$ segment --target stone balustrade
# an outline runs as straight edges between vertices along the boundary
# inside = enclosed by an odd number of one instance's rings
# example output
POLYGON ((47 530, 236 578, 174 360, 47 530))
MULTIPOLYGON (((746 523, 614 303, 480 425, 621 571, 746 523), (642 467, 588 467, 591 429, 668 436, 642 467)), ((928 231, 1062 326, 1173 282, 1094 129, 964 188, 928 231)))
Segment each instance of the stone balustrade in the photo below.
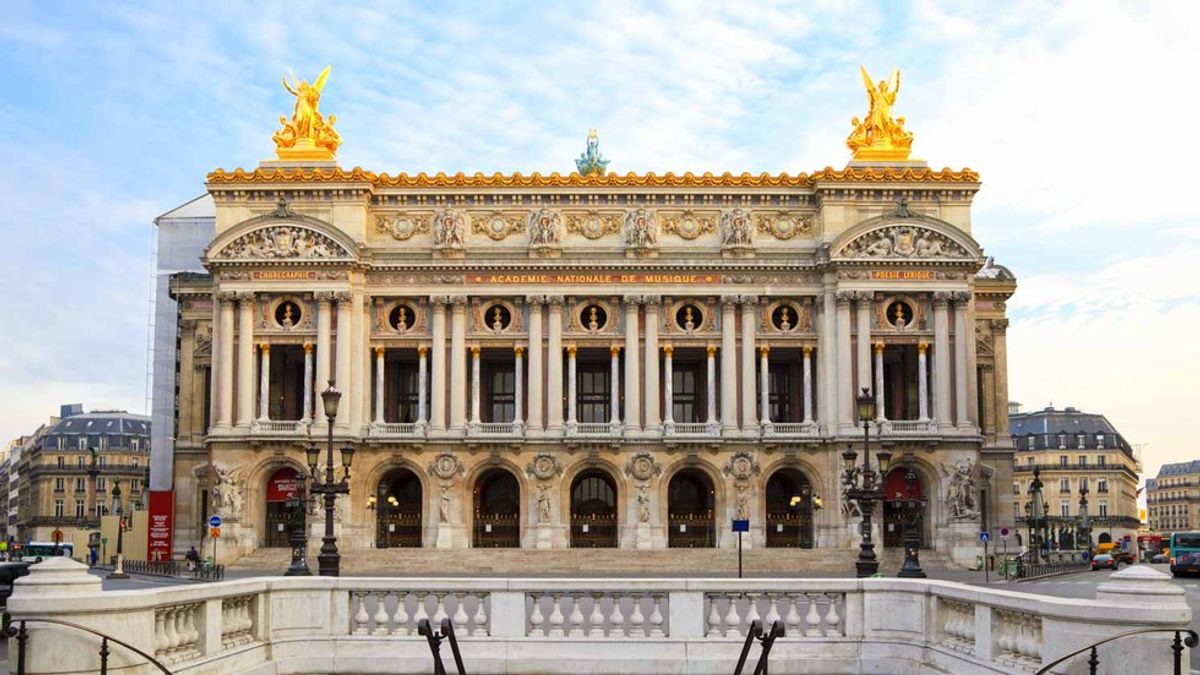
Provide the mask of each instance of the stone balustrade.
MULTIPOLYGON (((32 568, 30 575, 19 580, 9 606, 15 620, 31 619, 27 673, 84 672, 96 668, 94 638, 71 628, 31 621, 40 617, 74 623, 106 633, 155 655, 176 673, 422 673, 432 668, 427 645, 415 632, 420 619, 452 619, 469 672, 617 673, 688 672, 731 672, 751 621, 782 621, 787 630, 770 655, 777 672, 1028 673, 1078 647, 1134 628, 1185 628, 1192 619, 1181 590, 1161 574, 1140 566, 1115 574, 1093 600, 1055 598, 932 580, 886 579, 575 579, 280 577, 130 591, 100 592, 100 580, 72 561, 54 558, 32 568)), ((1125 638, 1107 660, 1101 647, 1102 672, 1119 673, 1135 662, 1140 675, 1169 672, 1169 636, 1125 638)), ((116 648, 111 666, 131 675, 150 672, 139 658, 116 648)), ((1082 660, 1065 664, 1060 673, 1077 672, 1082 660)))

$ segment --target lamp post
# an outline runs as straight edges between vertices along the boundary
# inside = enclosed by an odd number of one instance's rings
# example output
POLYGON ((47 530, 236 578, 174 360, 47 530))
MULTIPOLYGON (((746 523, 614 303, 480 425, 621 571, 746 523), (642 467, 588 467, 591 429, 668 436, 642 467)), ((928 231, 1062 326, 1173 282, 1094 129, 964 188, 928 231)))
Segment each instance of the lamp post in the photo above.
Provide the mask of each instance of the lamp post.
POLYGON ((1042 553, 1046 543, 1044 530, 1046 516, 1042 490, 1043 484, 1040 478, 1040 470, 1035 468, 1033 473, 1034 477, 1030 485, 1029 492, 1031 499, 1031 518, 1030 522, 1031 544, 1036 556, 1049 558, 1042 553))
POLYGON ((1080 520, 1078 528, 1078 534, 1076 546, 1090 553, 1091 549, 1090 526, 1090 519, 1088 511, 1088 501, 1087 496, 1089 492, 1087 485, 1081 482, 1079 493, 1079 506, 1080 520))
POLYGON ((849 444, 842 454, 845 467, 842 481, 847 487, 845 493, 846 499, 858 502, 862 514, 860 551, 856 563, 857 577, 862 578, 877 573, 879 565, 871 535, 871 519, 875 502, 883 499, 882 481, 887 472, 892 454, 885 449, 877 451, 878 474, 870 465, 869 423, 875 416, 875 400, 868 388, 863 388, 862 393, 857 399, 857 411, 864 428, 864 453, 861 467, 856 466, 857 454, 849 444))
POLYGON ((118 516, 117 543, 116 564, 113 571, 105 578, 112 579, 127 579, 128 575, 123 571, 123 542, 124 520, 123 511, 120 500, 121 492, 118 481, 114 479, 114 484, 111 492, 113 503, 113 511, 118 516))
POLYGON ((904 530, 903 534, 905 554, 903 566, 897 576, 907 578, 927 578, 920 565, 919 554, 920 538, 917 525, 926 503, 924 496, 914 497, 914 487, 917 482, 917 477, 912 468, 907 467, 905 477, 905 493, 903 502, 904 524, 904 530))
POLYGON ((311 572, 307 562, 307 538, 305 518, 307 498, 305 491, 305 476, 298 472, 296 490, 286 501, 286 506, 289 510, 290 518, 289 542, 291 549, 291 562, 284 575, 289 576, 311 576, 311 572))
POLYGON ((334 382, 330 380, 327 389, 321 393, 324 410, 328 423, 328 430, 326 464, 323 479, 318 473, 320 449, 313 444, 306 449, 307 461, 313 483, 311 491, 314 495, 324 495, 325 529, 318 560, 319 576, 339 576, 340 558, 334 532, 334 515, 337 495, 342 494, 348 495, 350 491, 349 482, 351 464, 355 450, 352 446, 341 447, 341 456, 344 472, 341 480, 335 480, 335 470, 333 454, 333 428, 339 405, 341 394, 334 386, 334 382))

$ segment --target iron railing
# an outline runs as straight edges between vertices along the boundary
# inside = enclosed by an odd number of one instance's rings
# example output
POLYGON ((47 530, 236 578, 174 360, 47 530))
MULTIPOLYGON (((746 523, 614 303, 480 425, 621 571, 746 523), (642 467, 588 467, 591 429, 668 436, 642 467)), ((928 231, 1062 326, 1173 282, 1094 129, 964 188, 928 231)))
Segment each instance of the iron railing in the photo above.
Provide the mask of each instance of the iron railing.
POLYGON ((1024 555, 1018 555, 1016 559, 1016 569, 1013 579, 1027 579, 1066 572, 1082 571, 1088 569, 1090 563, 1086 560, 1080 560, 1037 561, 1036 557, 1032 559, 1024 555))
POLYGON ((1173 669, 1174 675, 1183 675, 1182 662, 1183 647, 1196 648, 1200 643, 1200 637, 1195 630, 1188 629, 1149 628, 1125 632, 1104 639, 1065 655, 1042 667, 1035 675, 1044 675, 1050 672, 1053 667, 1085 652, 1089 652, 1088 666, 1090 675, 1097 675, 1099 662, 1097 647, 1110 642, 1129 636, 1149 633, 1164 632, 1174 632, 1174 638, 1170 648, 1173 653, 1173 669), (1186 633, 1186 638, 1181 636, 1186 633))
POLYGON ((753 673, 757 675, 768 675, 768 660, 770 652, 776 639, 785 635, 785 630, 783 622, 778 620, 773 622, 769 631, 764 634, 763 624, 761 620, 755 619, 751 624, 746 638, 735 670, 733 675, 742 675, 743 670, 752 644, 756 640, 761 641, 762 650, 753 673))
POLYGON ((226 566, 201 563, 196 564, 189 569, 188 565, 181 561, 157 561, 123 560, 124 572, 152 576, 181 577, 190 577, 197 580, 216 581, 224 580, 226 566))
POLYGON ((447 675, 440 653, 440 648, 442 640, 448 640, 450 645, 458 675, 466 675, 462 658, 450 618, 443 618, 440 625, 440 631, 435 633, 428 619, 423 618, 418 623, 418 635, 426 637, 434 663, 434 675, 447 675))
POLYGON ((26 623, 39 623, 63 626, 79 630, 101 638, 101 644, 98 652, 99 662, 98 672, 102 675, 108 675, 108 662, 110 654, 109 641, 127 649, 146 659, 147 663, 167 675, 172 675, 171 671, 149 654, 123 641, 78 624, 59 620, 39 618, 18 620, 14 628, 11 614, 4 612, 0 635, 7 638, 15 638, 17 649, 14 675, 26 675, 26 658, 28 649, 29 635, 26 627, 26 623))

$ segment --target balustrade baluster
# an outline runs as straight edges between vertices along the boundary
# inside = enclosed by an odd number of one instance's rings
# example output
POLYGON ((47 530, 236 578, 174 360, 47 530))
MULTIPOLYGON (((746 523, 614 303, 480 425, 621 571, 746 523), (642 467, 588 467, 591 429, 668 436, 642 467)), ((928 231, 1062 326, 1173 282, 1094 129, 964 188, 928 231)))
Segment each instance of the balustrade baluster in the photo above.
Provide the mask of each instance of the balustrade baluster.
POLYGON ((199 632, 196 625, 195 616, 201 605, 197 604, 187 606, 183 609, 185 636, 184 646, 186 650, 194 649, 197 645, 199 637, 199 632))
POLYGON ((718 601, 720 596, 715 594, 707 594, 710 606, 707 622, 708 624, 707 636, 717 635, 721 634, 721 630, 722 616, 718 610, 718 601))
POLYGON ((829 608, 824 618, 826 626, 825 633, 826 636, 832 636, 841 635, 841 630, 840 625, 841 619, 837 607, 840 596, 835 593, 827 593, 825 594, 829 601, 829 608))
POLYGON ((370 632, 368 624, 369 619, 369 615, 366 609, 366 599, 367 592, 363 591, 351 591, 351 597, 356 604, 356 610, 353 619, 353 625, 351 633, 357 635, 364 635, 370 632))
MULTIPOLYGON (((761 620, 761 618, 757 608, 759 593, 750 592, 745 594, 748 600, 748 607, 746 615, 743 618, 744 623, 749 626, 756 620, 761 620)), ((766 628, 764 625, 764 631, 766 628)))
POLYGON ((788 634, 795 635, 800 635, 801 618, 798 608, 800 595, 797 593, 786 593, 789 604, 789 608, 784 620, 787 628, 788 634))
POLYGON ((163 608, 155 611, 155 654, 160 655, 165 653, 169 647, 170 642, 165 625, 166 612, 163 608))
POLYGON ((540 607, 540 602, 542 595, 537 593, 531 593, 532 605, 532 611, 530 617, 530 635, 541 636, 545 634, 545 625, 544 627, 545 618, 540 607))
POLYGON ((661 609, 661 602, 663 593, 651 593, 653 605, 649 620, 651 627, 649 633, 651 637, 664 637, 665 633, 662 626, 664 619, 661 609))
POLYGON ((561 609, 562 595, 557 593, 551 594, 552 604, 552 610, 549 619, 550 628, 548 634, 551 637, 563 637, 565 634, 563 626, 565 619, 561 609))
POLYGON ((639 593, 631 593, 632 605, 632 612, 629 618, 630 628, 628 632, 629 636, 635 636, 639 637, 645 634, 644 629, 645 618, 641 608, 641 602, 644 595, 639 593))
POLYGON ((768 611, 764 619, 764 630, 768 630, 773 624, 781 618, 777 607, 777 598, 778 594, 774 593, 766 593, 765 595, 769 602, 768 611))
POLYGON ((448 617, 448 614, 445 607, 445 602, 446 592, 435 592, 435 611, 432 620, 433 624, 440 627, 442 620, 448 617))
POLYGON ((588 634, 592 637, 603 637, 605 633, 604 628, 604 624, 605 618, 601 611, 602 593, 592 593, 592 611, 589 617, 589 627, 588 634))
POLYGON ((397 609, 393 619, 395 626, 393 634, 402 636, 413 633, 409 626, 409 621, 410 617, 407 610, 408 591, 396 591, 395 594, 397 598, 397 609))
POLYGON ((373 635, 385 635, 389 634, 389 617, 386 608, 386 602, 389 592, 385 591, 378 591, 373 594, 375 596, 377 605, 373 616, 374 626, 373 635))
POLYGON ((805 618, 806 627, 805 636, 821 636, 820 626, 821 620, 818 608, 818 594, 804 593, 805 596, 808 601, 808 611, 805 618))
POLYGON ((612 596, 612 611, 609 617, 610 630, 609 631, 609 636, 628 636, 628 631, 626 625, 626 620, 620 606, 621 596, 615 593, 612 596))
POLYGON ((729 608, 725 618, 725 630, 723 634, 728 637, 740 637, 742 634, 740 630, 742 621, 737 608, 738 594, 734 593, 728 593, 729 603, 729 608))
POLYGON ((414 592, 416 600, 416 610, 412 616, 412 622, 414 626, 419 626, 420 620, 429 618, 426 606, 429 593, 424 591, 414 592))
POLYGON ((476 599, 476 611, 473 618, 473 626, 469 635, 488 635, 488 619, 485 607, 485 602, 488 595, 484 593, 477 593, 473 595, 476 599))
POLYGON ((575 637, 579 637, 584 635, 583 625, 584 619, 581 608, 581 593, 571 593, 570 596, 572 603, 572 609, 568 620, 570 625, 569 635, 575 637))
POLYGON ((461 592, 456 592, 452 594, 455 602, 455 611, 452 620, 457 630, 465 631, 469 636, 468 624, 469 618, 465 608, 465 598, 466 594, 461 592))

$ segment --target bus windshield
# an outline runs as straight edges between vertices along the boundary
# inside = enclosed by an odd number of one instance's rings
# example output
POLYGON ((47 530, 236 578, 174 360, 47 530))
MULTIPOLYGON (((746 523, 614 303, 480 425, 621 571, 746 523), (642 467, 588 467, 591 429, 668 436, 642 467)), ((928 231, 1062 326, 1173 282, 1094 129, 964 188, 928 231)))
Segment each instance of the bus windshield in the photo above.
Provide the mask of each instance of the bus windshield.
POLYGON ((1172 537, 1171 550, 1181 549, 1200 549, 1200 532, 1186 532, 1182 533, 1175 533, 1172 537))

